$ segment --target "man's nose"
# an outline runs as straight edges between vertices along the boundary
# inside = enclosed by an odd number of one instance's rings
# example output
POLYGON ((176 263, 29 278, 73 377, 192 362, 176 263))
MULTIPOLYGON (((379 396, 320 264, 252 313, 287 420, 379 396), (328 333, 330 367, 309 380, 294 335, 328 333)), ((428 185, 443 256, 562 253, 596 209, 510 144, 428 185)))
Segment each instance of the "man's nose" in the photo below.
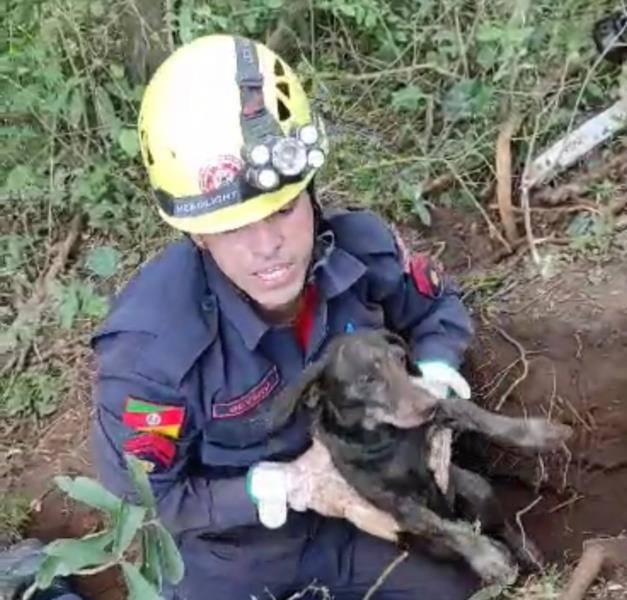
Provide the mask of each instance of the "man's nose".
POLYGON ((273 221, 269 219, 256 222, 250 226, 250 238, 249 236, 250 249, 253 253, 260 256, 269 258, 275 255, 284 243, 284 238, 280 230, 273 221))

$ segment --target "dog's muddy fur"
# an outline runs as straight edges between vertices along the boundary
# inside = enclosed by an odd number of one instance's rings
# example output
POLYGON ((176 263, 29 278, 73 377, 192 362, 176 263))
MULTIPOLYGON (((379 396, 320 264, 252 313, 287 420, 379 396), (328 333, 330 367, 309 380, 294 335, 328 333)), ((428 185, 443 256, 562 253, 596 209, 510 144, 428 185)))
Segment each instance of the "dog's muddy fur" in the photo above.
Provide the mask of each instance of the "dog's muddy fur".
POLYGON ((404 531, 401 543, 423 547, 438 557, 464 558, 486 582, 511 580, 519 566, 526 570, 539 566, 541 558, 530 539, 524 540, 508 522, 490 484, 478 475, 444 460, 445 477, 436 477, 429 459, 435 434, 443 429, 478 432, 498 443, 539 451, 555 450, 571 435, 570 428, 541 418, 517 419, 491 413, 468 401, 453 397, 438 401, 421 383, 420 372, 410 359, 407 348, 401 338, 387 331, 360 331, 334 339, 321 359, 307 368, 298 384, 285 390, 276 406, 276 426, 284 423, 298 410, 309 410, 312 416, 312 434, 328 448, 337 469, 362 497, 394 516, 404 531))

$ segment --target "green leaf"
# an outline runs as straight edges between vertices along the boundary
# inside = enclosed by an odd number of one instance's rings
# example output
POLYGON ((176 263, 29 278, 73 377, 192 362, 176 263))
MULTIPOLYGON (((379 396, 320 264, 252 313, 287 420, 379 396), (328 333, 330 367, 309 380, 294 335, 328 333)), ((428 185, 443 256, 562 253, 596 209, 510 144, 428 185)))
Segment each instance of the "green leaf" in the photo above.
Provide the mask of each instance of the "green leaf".
POLYGON ((85 111, 85 105, 83 93, 81 88, 77 87, 73 92, 66 112, 66 120, 70 126, 77 128, 85 111))
POLYGON ((156 588, 147 581, 136 566, 127 562, 123 562, 121 566, 127 588, 129 600, 162 600, 156 588))
POLYGON ((108 93, 103 87, 99 86, 96 90, 95 106, 100 124, 105 128, 115 137, 117 136, 120 130, 121 126, 120 122, 115 112, 115 109, 108 93))
POLYGON ((121 509, 118 514, 115 530, 113 550, 117 555, 121 556, 128 548, 142 524, 147 511, 146 507, 123 503, 121 509))
POLYGON ((412 213, 415 214, 426 227, 430 227, 432 223, 432 219, 431 214, 425 202, 421 200, 414 202, 412 213))
POLYGON ((80 300, 76 286, 72 285, 58 287, 57 295, 59 300, 58 310, 59 322, 64 329, 71 329, 74 322, 80 311, 80 300))
POLYGON ((85 315, 86 317, 100 319, 104 317, 107 313, 109 308, 109 303, 106 297, 96 294, 91 287, 85 286, 80 289, 80 295, 81 314, 85 315))
POLYGON ((160 555, 160 542, 158 533, 153 526, 146 526, 141 532, 142 564, 140 570, 142 575, 153 585, 158 589, 162 589, 163 579, 160 555))
POLYGON ((182 580, 184 573, 184 563, 180 553, 170 533, 159 523, 155 524, 160 544, 160 549, 163 566, 164 575, 167 580, 173 584, 177 584, 182 580))
POLYGON ((123 151, 131 158, 135 158, 140 152, 140 146, 137 132, 133 129, 125 128, 119 133, 118 140, 119 144, 123 151))
POLYGON ((65 576, 70 575, 66 565, 62 562, 60 558, 51 556, 46 556, 40 566, 36 576, 35 581, 39 589, 47 589, 51 584, 53 579, 58 576, 65 576))
POLYGON ((92 249, 88 252, 85 264, 88 269, 94 274, 100 277, 109 277, 115 274, 118 269, 120 257, 120 252, 115 248, 108 246, 100 246, 92 249))
POLYGON ((391 105, 393 109, 398 110, 416 111, 423 107, 426 103, 426 96, 418 85, 411 85, 396 91, 392 95, 391 105))
POLYGON ((446 117, 451 120, 455 121, 480 115, 485 113, 492 99, 493 89, 477 79, 464 79, 453 85, 446 93, 443 104, 443 110, 446 117))
POLYGON ((69 573, 76 573, 84 568, 103 565, 112 562, 115 557, 104 549, 112 542, 112 534, 109 532, 102 532, 102 533, 80 539, 60 539, 56 540, 44 547, 44 551, 47 555, 59 559, 69 573))
POLYGON ((33 185, 35 181, 35 175, 33 171, 29 166, 23 165, 18 165, 11 170, 8 175, 5 182, 4 187, 7 192, 22 192, 33 185))
POLYGON ((105 8, 102 3, 98 0, 92 0, 89 4, 89 8, 93 16, 97 18, 103 17, 105 13, 105 8))
POLYGON ((57 486, 72 498, 88 505, 102 510, 112 515, 116 514, 121 508, 122 501, 103 487, 100 483, 90 478, 84 477, 77 477, 73 479, 66 476, 57 476, 54 480, 57 486))
POLYGON ((125 454, 125 459, 127 464, 128 470, 134 484, 135 489, 142 505, 147 508, 151 517, 156 516, 156 502, 150 484, 148 477, 141 461, 134 456, 129 454, 125 454))

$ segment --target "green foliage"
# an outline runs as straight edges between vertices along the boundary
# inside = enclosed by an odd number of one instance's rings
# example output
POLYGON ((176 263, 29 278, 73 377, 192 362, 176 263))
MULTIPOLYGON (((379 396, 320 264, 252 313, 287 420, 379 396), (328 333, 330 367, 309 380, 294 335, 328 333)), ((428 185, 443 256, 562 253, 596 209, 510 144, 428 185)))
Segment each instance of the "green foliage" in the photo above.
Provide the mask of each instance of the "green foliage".
POLYGON ((88 253, 86 259, 86 267, 95 275, 104 278, 114 275, 118 269, 120 257, 120 253, 117 249, 107 246, 102 246, 91 249, 88 253))
POLYGON ((62 381, 57 377, 50 374, 34 372, 26 372, 13 377, 7 376, 0 378, 0 418, 7 419, 14 419, 18 418, 27 419, 33 418, 41 419, 51 415, 57 410, 62 381))
POLYGON ((106 512, 110 517, 120 512, 121 508, 121 500, 112 494, 102 486, 99 482, 87 477, 77 477, 73 478, 66 476, 56 476, 55 481, 56 485, 69 496, 77 501, 106 512))
POLYGON ((416 112, 425 106, 427 97, 423 91, 418 85, 412 84, 394 92, 392 95, 391 106, 399 112, 404 110, 416 112))
MULTIPOLYGON (((100 319, 104 317, 108 309, 108 302, 106 298, 96 293, 92 284, 82 282, 74 280, 64 285, 60 284, 56 286, 55 294, 58 304, 58 317, 60 325, 65 329, 71 329, 76 319, 81 317, 95 319, 100 319)), ((100 267, 104 267, 104 264, 96 263, 100 267)))
POLYGON ((605 258, 608 254, 612 244, 614 229, 614 219, 608 214, 604 214, 578 213, 571 221, 568 226, 566 231, 569 241, 570 247, 577 252, 584 253, 589 256, 594 255, 605 258))
POLYGON ((121 567, 127 587, 129 598, 139 600, 159 599, 164 580, 176 585, 182 578, 185 570, 182 559, 171 535, 160 523, 156 515, 156 504, 147 475, 140 460, 130 455, 126 455, 126 463, 140 504, 133 504, 116 497, 95 480, 85 477, 57 477, 54 482, 73 499, 102 511, 105 521, 105 528, 101 531, 76 539, 55 540, 44 548, 45 558, 38 572, 35 585, 42 590, 48 587, 55 576, 77 575, 96 573, 117 565, 121 567), (135 563, 130 560, 130 555, 134 555, 133 546, 139 544, 139 560, 135 563))
POLYGON ((18 538, 22 528, 28 520, 30 504, 29 500, 26 496, 5 493, 0 496, 0 538, 11 539, 18 538))

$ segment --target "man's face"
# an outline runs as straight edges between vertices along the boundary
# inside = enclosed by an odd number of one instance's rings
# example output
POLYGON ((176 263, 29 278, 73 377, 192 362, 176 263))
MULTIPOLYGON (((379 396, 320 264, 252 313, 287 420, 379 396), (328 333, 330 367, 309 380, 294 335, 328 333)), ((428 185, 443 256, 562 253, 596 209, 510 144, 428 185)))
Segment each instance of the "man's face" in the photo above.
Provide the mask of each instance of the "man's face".
POLYGON ((279 314, 290 307, 299 296, 302 290, 312 254, 314 235, 314 213, 308 192, 304 191, 283 209, 261 221, 227 232, 194 236, 196 243, 210 252, 218 267, 236 286, 249 295, 266 312, 279 314))

